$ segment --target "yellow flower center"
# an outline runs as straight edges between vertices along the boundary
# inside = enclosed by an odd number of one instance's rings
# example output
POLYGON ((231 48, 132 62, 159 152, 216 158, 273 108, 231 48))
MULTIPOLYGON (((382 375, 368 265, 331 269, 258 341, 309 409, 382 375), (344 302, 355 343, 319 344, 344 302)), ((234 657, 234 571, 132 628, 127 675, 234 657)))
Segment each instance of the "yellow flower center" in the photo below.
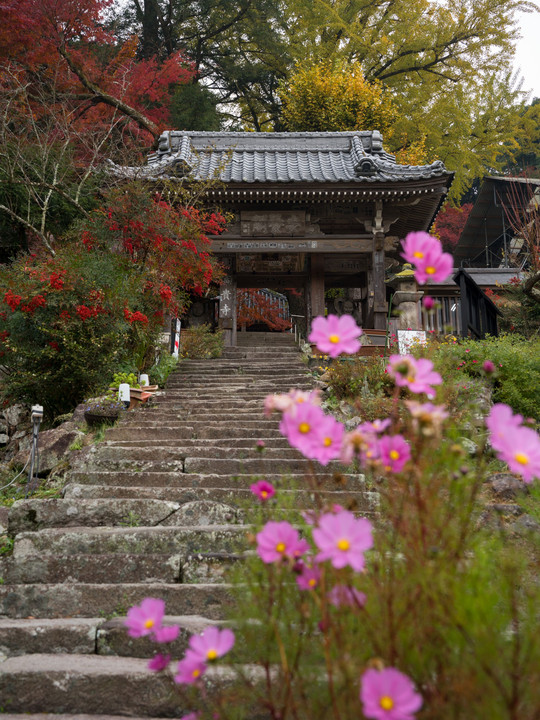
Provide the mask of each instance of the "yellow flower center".
POLYGON ((400 456, 398 451, 394 450, 391 450, 389 454, 391 459, 394 460, 400 459, 399 458, 400 456))
POLYGON ((195 679, 196 678, 200 675, 200 670, 198 669, 194 669, 192 673, 192 675, 195 679))
POLYGON ((280 553, 284 553, 286 549, 286 547, 285 543, 281 542, 276 545, 276 551, 280 553))
POLYGON ((305 422, 301 422, 299 426, 299 432, 302 432, 300 433, 305 434, 309 432, 310 431, 310 427, 309 423, 305 422))
POLYGON ((311 578, 308 582, 309 586, 314 587, 316 584, 316 580, 313 578, 311 578))
POLYGON ((325 447, 330 447, 332 444, 332 439, 329 437, 325 437, 323 443, 325 447))
POLYGON ((414 257, 417 258, 421 259, 424 257, 424 253, 420 251, 415 251, 413 254, 414 257))
POLYGON ((436 272, 436 268, 432 266, 427 266, 425 269, 425 271, 428 275, 435 274, 436 272))
POLYGON ((153 619, 149 619, 145 621, 144 626, 145 628, 149 629, 153 627, 155 623, 153 619))
POLYGON ((210 660, 215 660, 218 656, 217 652, 215 649, 211 649, 207 651, 207 659, 210 660))
POLYGON ((339 550, 343 551, 347 551, 350 547, 350 542, 346 539, 341 539, 337 542, 337 546, 339 550))
POLYGON ((336 344, 339 343, 340 339, 338 335, 333 334, 329 336, 329 340, 332 344, 336 344))
POLYGON ((415 376, 413 375, 409 375, 407 378, 407 382, 409 382, 411 383, 415 381, 415 376))
POLYGON ((382 709, 387 710, 391 710, 394 706, 394 702, 392 698, 388 696, 382 696, 380 699, 380 705, 382 709))
POLYGON ((527 465, 529 461, 529 460, 528 456, 523 453, 516 453, 514 457, 517 462, 522 465, 527 465))
POLYGON ((265 498, 268 496, 268 492, 264 490, 261 491, 261 495, 264 499, 265 498))

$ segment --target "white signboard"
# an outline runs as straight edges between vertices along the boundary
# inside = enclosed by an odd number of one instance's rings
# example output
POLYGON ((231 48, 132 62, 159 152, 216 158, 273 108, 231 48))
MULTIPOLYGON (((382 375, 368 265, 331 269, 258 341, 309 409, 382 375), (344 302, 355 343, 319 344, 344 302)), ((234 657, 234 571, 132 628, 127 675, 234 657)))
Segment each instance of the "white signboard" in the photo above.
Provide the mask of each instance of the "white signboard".
POLYGON ((403 355, 408 354, 413 346, 422 345, 426 344, 426 331, 408 330, 397 330, 398 340, 398 344, 399 354, 403 355))

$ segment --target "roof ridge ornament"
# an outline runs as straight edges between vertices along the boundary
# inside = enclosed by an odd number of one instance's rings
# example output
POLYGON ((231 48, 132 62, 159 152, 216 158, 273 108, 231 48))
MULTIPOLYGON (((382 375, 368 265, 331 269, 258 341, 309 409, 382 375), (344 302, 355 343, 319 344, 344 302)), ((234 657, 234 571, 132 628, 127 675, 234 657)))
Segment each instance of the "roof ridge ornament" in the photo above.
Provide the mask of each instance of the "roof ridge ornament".
POLYGON ((367 154, 360 138, 356 135, 353 135, 351 142, 351 156, 354 171, 356 176, 371 176, 377 173, 379 169, 374 159, 367 154))

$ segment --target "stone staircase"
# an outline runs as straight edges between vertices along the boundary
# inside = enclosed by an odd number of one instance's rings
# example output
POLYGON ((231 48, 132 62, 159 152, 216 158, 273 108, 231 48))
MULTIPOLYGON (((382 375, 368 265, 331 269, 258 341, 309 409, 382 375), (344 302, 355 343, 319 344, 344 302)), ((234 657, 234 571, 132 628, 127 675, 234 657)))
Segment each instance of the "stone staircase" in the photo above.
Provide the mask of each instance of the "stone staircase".
MULTIPOLYGON (((182 707, 170 678, 150 673, 145 666, 157 647, 148 640, 128 638, 121 621, 128 608, 148 596, 165 599, 169 620, 183 627, 180 636, 170 648, 173 658, 181 658, 190 634, 224 618, 230 591, 223 577, 230 564, 240 559, 247 546, 242 505, 253 498, 248 486, 260 477, 275 482, 288 478, 301 488, 296 496, 299 510, 310 505, 311 496, 305 479, 311 465, 279 434, 277 417, 264 418, 262 401, 268 393, 286 392, 293 387, 311 389, 311 380, 289 335, 273 345, 266 335, 259 345, 227 349, 220 360, 184 360, 152 404, 130 413, 106 433, 106 441, 89 447, 73 468, 62 499, 20 501, 10 510, 9 531, 15 538, 13 553, 0 570, 0 710, 5 718, 44 718, 46 713, 67 717, 181 717, 189 708, 182 707), (263 453, 255 447, 259 439, 266 443, 263 453)), ((353 497, 360 511, 369 513, 370 494, 363 491, 361 476, 345 476, 337 486, 332 470, 320 468, 319 479, 323 491, 340 504, 353 497)))

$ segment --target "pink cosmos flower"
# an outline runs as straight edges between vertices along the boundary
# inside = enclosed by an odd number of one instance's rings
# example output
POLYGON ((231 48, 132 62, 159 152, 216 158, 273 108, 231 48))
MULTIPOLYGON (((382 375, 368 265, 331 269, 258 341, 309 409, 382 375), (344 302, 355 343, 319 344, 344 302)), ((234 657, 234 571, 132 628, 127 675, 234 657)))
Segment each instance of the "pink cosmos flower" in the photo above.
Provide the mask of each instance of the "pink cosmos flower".
POLYGON ((377 434, 384 432, 391 424, 391 420, 392 419, 388 418, 383 420, 379 419, 376 419, 372 422, 366 421, 360 426, 365 432, 369 433, 369 432, 377 434))
POLYGON ((421 430, 424 435, 440 434, 444 420, 448 418, 448 413, 443 405, 435 405, 431 403, 419 403, 415 401, 406 401, 405 403, 409 410, 413 419, 413 426, 415 431, 421 430))
POLYGON ((320 551, 316 558, 317 562, 330 560, 334 568, 342 568, 349 565, 356 571, 361 571, 364 567, 364 552, 373 546, 372 524, 365 518, 356 518, 350 511, 343 511, 337 514, 331 513, 321 516, 318 527, 313 530, 313 538, 315 543, 320 551))
POLYGON ((169 664, 171 659, 171 655, 163 655, 158 653, 149 661, 147 666, 150 671, 154 672, 158 672, 162 671, 167 668, 169 664))
POLYGON ((271 483, 262 480, 255 483, 250 486, 250 490, 263 502, 267 501, 275 495, 276 491, 274 487, 271 483))
POLYGON ((234 645, 235 641, 235 636, 233 631, 227 628, 221 630, 216 627, 212 626, 205 629, 201 635, 192 635, 189 641, 189 648, 201 661, 205 663, 213 661, 229 652, 234 645))
POLYGON ((453 258, 450 254, 441 252, 439 249, 432 248, 426 255, 424 261, 416 265, 415 273, 415 278, 418 283, 422 285, 428 282, 444 282, 452 272, 453 268, 453 258))
POLYGON ((493 405, 489 414, 485 420, 486 425, 490 433, 490 440, 493 448, 497 450, 500 444, 504 439, 508 429, 520 427, 523 421, 523 416, 518 414, 514 415, 511 408, 507 405, 502 403, 498 403, 493 405))
POLYGON ((284 412, 279 428, 282 435, 286 436, 290 445, 296 448, 307 457, 312 458, 312 448, 318 444, 316 429, 324 422, 326 417, 322 409, 318 405, 314 405, 310 402, 305 402, 296 406, 294 413, 284 412))
POLYGON ((293 413, 297 405, 308 402, 314 405, 320 405, 321 399, 321 391, 317 389, 309 392, 295 389, 291 389, 288 393, 269 395, 264 399, 264 412, 265 416, 269 417, 273 411, 293 413))
POLYGON ((360 696, 363 706, 362 710, 365 717, 371 720, 413 720, 413 714, 422 707, 422 697, 416 692, 413 684, 409 677, 394 668, 386 668, 382 670, 367 669, 362 676, 360 696))
POLYGON ((379 459, 386 471, 396 473, 401 472, 404 466, 411 456, 410 446, 404 438, 400 435, 387 436, 381 438, 378 445, 380 454, 379 459))
POLYGON ((149 597, 142 600, 141 605, 132 607, 128 610, 127 617, 123 620, 128 629, 128 634, 132 637, 136 638, 152 634, 161 626, 165 611, 165 603, 162 599, 152 598, 149 597))
POLYGON ((531 483, 534 478, 540 478, 540 436, 530 428, 522 426, 507 426, 505 433, 497 437, 496 447, 492 440, 492 445, 496 448, 498 457, 508 464, 510 470, 515 473, 521 475, 525 483, 531 483))
POLYGON ((496 369, 495 364, 490 360, 485 360, 482 367, 483 367, 484 372, 489 375, 494 373, 496 369))
POLYGON ((440 242, 434 237, 423 231, 417 232, 410 232, 402 242, 402 256, 409 264, 416 265, 424 261, 428 252, 438 249, 442 252, 440 242))
POLYGON ((315 428, 314 443, 309 457, 316 460, 322 465, 326 465, 331 461, 336 459, 340 456, 341 450, 341 446, 345 429, 342 423, 338 422, 333 416, 325 415, 320 423, 315 428))
POLYGON ((433 398, 435 392, 431 385, 438 385, 442 383, 442 379, 441 375, 433 370, 433 364, 430 360, 422 358, 416 360, 413 356, 407 355, 391 355, 389 359, 389 364, 387 368, 388 373, 393 377, 396 384, 401 387, 407 387, 412 392, 416 394, 424 393, 433 398))
POLYGON ((424 296, 422 300, 423 307, 427 310, 431 310, 434 306, 434 299, 430 296, 424 296))
POLYGON ((312 590, 317 587, 320 581, 321 573, 320 569, 316 567, 311 567, 304 565, 301 570, 300 574, 297 576, 296 581, 300 589, 305 590, 312 590))
POLYGON ((363 332, 357 325, 353 317, 349 315, 339 316, 329 314, 327 318, 320 316, 313 319, 311 332, 308 338, 310 342, 315 343, 319 351, 334 358, 343 353, 348 354, 354 354, 360 349, 360 342, 358 339, 363 332))
POLYGON ((188 649, 186 652, 185 656, 178 664, 177 673, 174 678, 174 681, 178 684, 182 684, 193 685, 199 682, 207 667, 205 663, 201 660, 199 655, 188 649))
POLYGON ((293 560, 304 554, 309 548, 308 542, 304 539, 300 539, 298 531, 285 521, 269 521, 257 535, 257 551, 263 562, 267 563, 280 562, 285 558, 293 560))
POLYGON ((366 429, 366 423, 363 423, 354 430, 345 434, 342 443, 340 459, 343 464, 350 464, 356 458, 364 458, 366 452, 370 451, 372 456, 376 455, 375 449, 377 442, 376 434, 370 429, 366 429))
POLYGON ((178 637, 180 629, 179 626, 171 625, 166 626, 162 626, 156 629, 154 633, 154 638, 156 642, 161 643, 168 643, 174 641, 178 637))
POLYGON ((335 585, 328 594, 328 602, 335 607, 364 607, 366 600, 366 594, 354 588, 344 585, 335 585))
POLYGON ((200 713, 194 712, 189 714, 184 716, 179 720, 198 720, 200 717, 200 713))
POLYGON ((434 282, 442 282, 451 274, 453 267, 453 257, 447 253, 443 253, 440 241, 426 233, 421 231, 409 233, 402 243, 403 250, 402 257, 408 262, 415 266, 415 278, 420 285, 430 280, 434 282))

